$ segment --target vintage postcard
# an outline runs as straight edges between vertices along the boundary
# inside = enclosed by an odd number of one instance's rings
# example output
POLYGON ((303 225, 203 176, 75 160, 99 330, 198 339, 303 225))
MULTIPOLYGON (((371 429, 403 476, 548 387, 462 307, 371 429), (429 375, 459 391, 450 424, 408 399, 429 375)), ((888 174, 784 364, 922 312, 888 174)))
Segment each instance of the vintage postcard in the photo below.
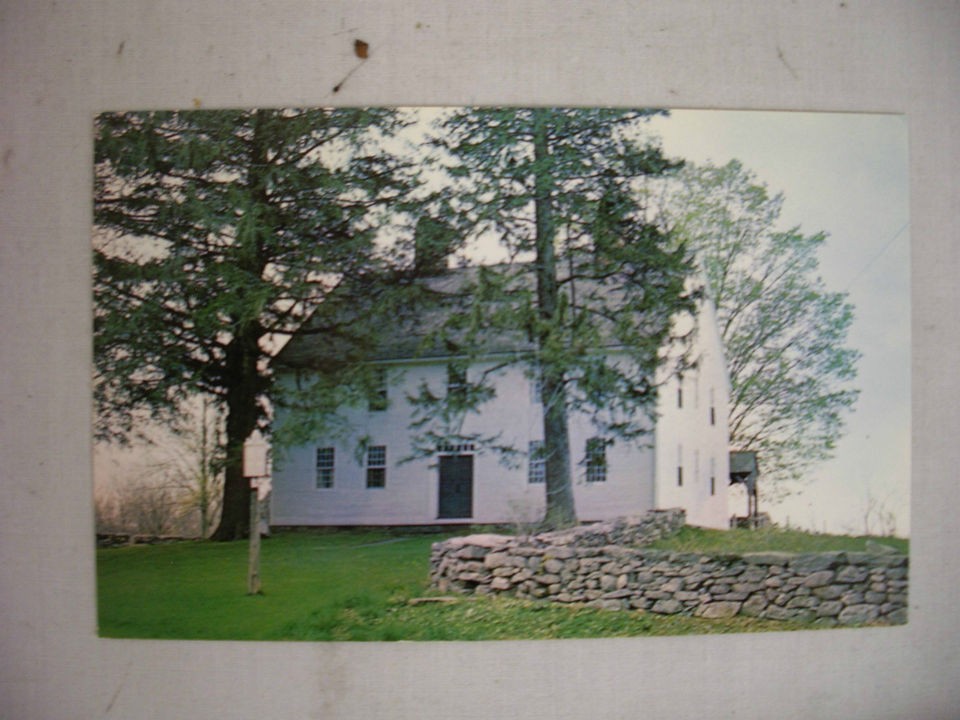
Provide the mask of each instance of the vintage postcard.
POLYGON ((896 115, 542 107, 361 107, 105 112, 96 117, 93 203, 95 476, 99 632, 108 637, 338 641, 537 639, 773 631, 900 625, 907 622, 910 525, 910 241, 906 120, 896 115))

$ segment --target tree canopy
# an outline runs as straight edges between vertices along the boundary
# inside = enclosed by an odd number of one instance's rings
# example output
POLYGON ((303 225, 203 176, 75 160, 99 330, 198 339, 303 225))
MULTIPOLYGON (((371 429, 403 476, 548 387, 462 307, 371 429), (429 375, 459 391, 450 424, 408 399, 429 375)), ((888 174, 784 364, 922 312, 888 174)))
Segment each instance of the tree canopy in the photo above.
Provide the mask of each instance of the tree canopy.
POLYGON ((415 180, 397 159, 373 143, 398 128, 402 121, 394 111, 354 109, 292 109, 107 113, 96 118, 94 232, 94 324, 96 427, 98 439, 123 440, 141 417, 172 418, 190 395, 205 392, 226 408, 227 465, 222 518, 214 537, 227 540, 247 533, 247 491, 242 474, 241 445, 257 427, 265 426, 273 378, 267 363, 275 342, 299 330, 309 309, 348 278, 356 288, 379 281, 384 267, 375 250, 382 212, 397 205, 415 180))
POLYGON ((854 384, 859 353, 847 345, 847 334, 855 315, 845 293, 828 291, 819 275, 817 252, 826 240, 826 233, 804 234, 798 227, 778 230, 783 196, 771 195, 766 185, 736 160, 722 166, 686 166, 662 206, 667 225, 694 250, 709 293, 716 305, 732 388, 730 419, 731 445, 739 449, 757 451, 761 461, 765 496, 772 500, 789 492, 792 485, 804 479, 810 466, 830 457, 844 426, 844 417, 859 396, 854 384))
MULTIPOLYGON (((542 109, 464 109, 447 118, 433 140, 447 155, 450 216, 464 237, 501 243, 506 262, 485 268, 465 290, 473 305, 442 328, 459 356, 470 361, 484 354, 484 340, 493 332, 517 333, 530 339, 531 349, 501 363, 520 363, 541 388, 543 415, 543 458, 546 470, 546 525, 562 527, 577 520, 572 491, 573 468, 568 426, 570 412, 587 413, 604 443, 634 439, 650 429, 656 399, 658 370, 667 358, 683 363, 683 351, 668 357, 661 352, 674 338, 674 318, 693 310, 694 296, 685 283, 692 267, 684 248, 644 218, 644 209, 637 204, 636 182, 677 168, 641 135, 641 124, 658 110, 542 109)), ((469 390, 452 399, 435 397, 424 390, 417 399, 422 416, 419 429, 427 431, 428 445, 456 428, 455 420, 495 395, 489 374, 468 380, 469 390)))

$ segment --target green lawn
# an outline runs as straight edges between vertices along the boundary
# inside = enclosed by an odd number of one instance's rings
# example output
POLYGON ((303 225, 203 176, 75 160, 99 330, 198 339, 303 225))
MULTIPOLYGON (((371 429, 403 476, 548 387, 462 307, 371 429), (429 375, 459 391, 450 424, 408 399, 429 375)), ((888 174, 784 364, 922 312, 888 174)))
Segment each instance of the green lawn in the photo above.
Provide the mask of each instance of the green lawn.
POLYGON ((323 635, 322 628, 328 626, 331 640, 340 620, 365 607, 384 609, 424 591, 431 537, 396 538, 384 533, 348 533, 330 534, 287 533, 263 540, 261 555, 262 596, 246 595, 247 543, 185 543, 98 550, 98 590, 100 635, 116 637, 165 637, 221 639, 296 639, 323 635))
POLYGON ((737 529, 733 530, 715 530, 686 526, 677 535, 652 543, 651 548, 691 552, 740 554, 750 552, 782 551, 799 553, 833 551, 866 551, 868 541, 888 546, 902 553, 909 553, 909 539, 889 537, 844 536, 810 533, 773 527, 756 530, 737 529))
MULTIPOLYGON (((434 535, 398 536, 385 531, 345 531, 322 533, 283 533, 263 541, 261 567, 263 595, 246 595, 247 543, 182 543, 97 550, 97 566, 100 634, 108 637, 293 640, 461 640, 602 637, 784 630, 811 626, 738 617, 722 621, 573 607, 503 598, 461 597, 450 603, 409 604, 408 600, 434 594, 426 587, 430 545, 441 537, 434 535)), ((738 552, 739 534, 687 529, 676 538, 659 544, 685 550, 738 552)), ((823 536, 792 537, 792 547, 759 544, 761 533, 752 533, 751 549, 808 549, 805 544, 823 536)), ((843 548, 834 543, 820 549, 863 549, 863 538, 856 547, 843 548)), ((766 532, 768 543, 776 533, 766 532)))

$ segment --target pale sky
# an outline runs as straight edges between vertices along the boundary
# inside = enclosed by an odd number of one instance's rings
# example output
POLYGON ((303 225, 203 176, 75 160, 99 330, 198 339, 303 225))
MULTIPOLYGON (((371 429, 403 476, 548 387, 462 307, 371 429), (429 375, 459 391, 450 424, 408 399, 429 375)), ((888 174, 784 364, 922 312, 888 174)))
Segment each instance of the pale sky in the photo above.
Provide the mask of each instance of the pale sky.
POLYGON ((770 511, 775 521, 830 532, 862 532, 868 494, 896 515, 897 534, 909 534, 910 442, 910 249, 907 120, 900 115, 676 110, 667 118, 652 120, 649 128, 662 137, 665 153, 692 161, 722 164, 737 158, 774 192, 784 193, 783 228, 799 225, 807 235, 824 230, 829 236, 820 256, 822 278, 830 291, 848 291, 856 316, 847 341, 863 355, 858 366, 859 401, 848 418, 846 435, 839 443, 835 459, 820 466, 806 489, 776 507, 763 507, 761 484, 761 509, 770 511))

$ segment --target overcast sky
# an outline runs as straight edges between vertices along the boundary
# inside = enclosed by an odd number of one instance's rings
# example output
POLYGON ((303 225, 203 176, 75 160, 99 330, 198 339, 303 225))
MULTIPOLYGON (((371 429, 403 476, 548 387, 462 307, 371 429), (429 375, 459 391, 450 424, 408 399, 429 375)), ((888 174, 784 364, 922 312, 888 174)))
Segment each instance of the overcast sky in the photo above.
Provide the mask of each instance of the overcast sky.
POLYGON ((909 534, 910 440, 910 253, 907 134, 906 118, 896 115, 777 112, 677 111, 651 122, 651 129, 662 138, 665 151, 693 162, 723 164, 735 157, 774 192, 783 192, 785 201, 782 217, 784 229, 797 225, 807 234, 825 230, 829 237, 820 255, 822 276, 829 290, 848 292, 856 312, 848 343, 862 353, 858 381, 861 394, 833 460, 822 465, 802 493, 769 510, 776 520, 823 531, 863 532, 866 500, 870 495, 896 516, 898 534, 909 534))

